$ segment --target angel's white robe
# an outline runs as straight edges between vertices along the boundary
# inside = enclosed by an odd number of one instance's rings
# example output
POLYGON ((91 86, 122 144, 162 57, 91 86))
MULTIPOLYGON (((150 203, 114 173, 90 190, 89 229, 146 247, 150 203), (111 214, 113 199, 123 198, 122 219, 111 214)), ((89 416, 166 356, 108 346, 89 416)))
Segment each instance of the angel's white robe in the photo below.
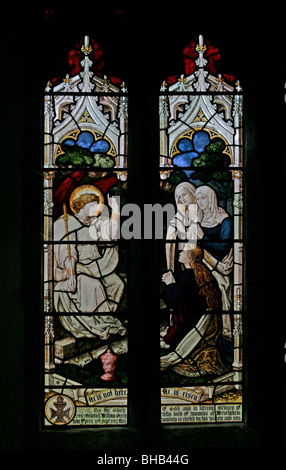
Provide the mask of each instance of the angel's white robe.
POLYGON ((73 216, 68 215, 67 225, 65 220, 62 216, 54 223, 54 240, 63 242, 54 245, 54 277, 55 281, 54 296, 54 302, 55 310, 60 313, 72 313, 74 316, 61 316, 60 320, 64 327, 76 337, 91 337, 97 335, 106 340, 112 334, 118 333, 124 335, 126 330, 122 323, 110 313, 115 312, 124 290, 124 284, 122 280, 114 271, 118 261, 118 251, 116 246, 107 243, 100 249, 96 243, 92 244, 88 241, 109 241, 110 225, 110 218, 99 217, 92 226, 86 226, 73 216), (75 259, 76 289, 74 293, 71 284, 71 275, 66 279, 66 260, 70 257, 75 259), (73 243, 62 243, 67 241, 67 228, 68 226, 68 240, 73 243), (94 313, 101 313, 99 316, 94 313), (82 315, 84 313, 90 315, 82 315))

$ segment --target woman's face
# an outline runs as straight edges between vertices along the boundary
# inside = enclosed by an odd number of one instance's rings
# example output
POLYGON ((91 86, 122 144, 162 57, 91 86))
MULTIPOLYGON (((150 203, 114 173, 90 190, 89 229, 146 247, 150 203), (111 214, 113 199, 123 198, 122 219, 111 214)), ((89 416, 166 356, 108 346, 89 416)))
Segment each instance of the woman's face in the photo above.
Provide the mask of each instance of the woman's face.
POLYGON ((198 193, 196 196, 196 201, 198 205, 201 210, 205 210, 209 208, 209 199, 207 195, 203 193, 198 193))
POLYGON ((178 195, 178 203, 180 203, 187 206, 188 205, 192 203, 193 203, 193 199, 192 195, 189 191, 183 190, 178 195))

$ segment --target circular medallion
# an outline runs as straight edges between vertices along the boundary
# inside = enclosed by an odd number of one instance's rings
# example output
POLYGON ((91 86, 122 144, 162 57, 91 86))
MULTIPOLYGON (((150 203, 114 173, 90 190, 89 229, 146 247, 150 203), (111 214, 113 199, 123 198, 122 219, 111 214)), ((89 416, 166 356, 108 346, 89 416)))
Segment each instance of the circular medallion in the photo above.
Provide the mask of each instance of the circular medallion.
POLYGON ((75 404, 71 398, 65 395, 59 395, 57 394, 48 399, 45 408, 45 415, 49 422, 56 425, 62 425, 69 424, 73 419, 75 415, 76 409, 75 404))

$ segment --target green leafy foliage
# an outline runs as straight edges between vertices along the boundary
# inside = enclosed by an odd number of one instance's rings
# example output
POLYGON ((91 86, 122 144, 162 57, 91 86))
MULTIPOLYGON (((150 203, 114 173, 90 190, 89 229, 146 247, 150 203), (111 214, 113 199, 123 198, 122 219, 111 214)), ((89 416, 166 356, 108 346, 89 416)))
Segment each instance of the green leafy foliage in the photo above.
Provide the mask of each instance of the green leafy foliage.
POLYGON ((172 171, 170 175, 169 180, 171 184, 177 185, 182 182, 187 181, 188 181, 188 178, 184 172, 180 170, 174 170, 176 171, 172 171))
POLYGON ((110 156, 105 154, 99 153, 95 153, 94 156, 93 167, 106 168, 112 168, 114 165, 114 159, 110 156))
POLYGON ((105 168, 110 168, 114 167, 115 163, 114 158, 106 154, 102 153, 92 153, 90 150, 76 146, 71 146, 63 145, 62 149, 65 153, 59 156, 57 160, 57 164, 61 166, 77 166, 105 168))
POLYGON ((215 182, 227 182, 231 180, 231 177, 228 171, 225 171, 224 168, 227 168, 231 164, 230 157, 224 151, 226 147, 225 143, 220 137, 215 138, 205 147, 204 152, 201 153, 199 157, 193 159, 191 167, 196 170, 192 175, 192 179, 201 181, 205 183, 212 181, 215 182), (201 168, 203 171, 198 170, 201 168))

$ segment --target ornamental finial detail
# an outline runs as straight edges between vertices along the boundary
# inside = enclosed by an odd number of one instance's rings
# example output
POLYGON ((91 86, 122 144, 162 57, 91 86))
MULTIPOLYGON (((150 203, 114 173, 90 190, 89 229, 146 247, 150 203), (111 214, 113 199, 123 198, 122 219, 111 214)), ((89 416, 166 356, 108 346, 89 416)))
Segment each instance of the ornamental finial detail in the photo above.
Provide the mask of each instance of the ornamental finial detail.
POLYGON ((81 87, 80 87, 83 92, 91 92, 94 86, 94 84, 92 84, 90 80, 93 76, 93 72, 90 71, 90 67, 91 67, 93 62, 89 59, 89 55, 92 50, 92 48, 89 44, 89 37, 85 36, 84 40, 84 44, 81 49, 81 50, 84 54, 85 55, 84 60, 80 61, 83 68, 83 72, 81 72, 81 76, 83 77, 83 83, 81 87))
POLYGON ((236 85, 236 91, 238 92, 242 91, 242 88, 240 84, 240 81, 238 80, 235 85, 236 85))
POLYGON ((92 50, 92 46, 90 45, 89 44, 89 37, 87 36, 85 36, 84 40, 84 44, 81 48, 81 50, 85 55, 89 55, 90 54, 92 50))
POLYGON ((204 53, 207 49, 207 47, 204 43, 204 40, 202 35, 199 35, 199 42, 197 46, 196 45, 196 50, 199 54, 199 58, 197 59, 196 64, 201 68, 203 68, 206 64, 207 62, 205 58, 204 60, 204 53))
POLYGON ((194 85, 197 91, 205 91, 209 86, 210 85, 206 83, 205 79, 209 73, 204 69, 205 65, 206 67, 207 61, 204 57, 204 53, 207 49, 207 47, 204 43, 203 35, 199 35, 199 42, 197 46, 196 47, 196 51, 198 52, 199 56, 197 60, 196 61, 196 65, 198 66, 198 70, 194 73, 197 77, 197 81, 194 85))
POLYGON ((199 43, 196 47, 196 51, 199 52, 203 53, 207 50, 207 46, 204 43, 203 36, 201 35, 199 35, 199 43))

